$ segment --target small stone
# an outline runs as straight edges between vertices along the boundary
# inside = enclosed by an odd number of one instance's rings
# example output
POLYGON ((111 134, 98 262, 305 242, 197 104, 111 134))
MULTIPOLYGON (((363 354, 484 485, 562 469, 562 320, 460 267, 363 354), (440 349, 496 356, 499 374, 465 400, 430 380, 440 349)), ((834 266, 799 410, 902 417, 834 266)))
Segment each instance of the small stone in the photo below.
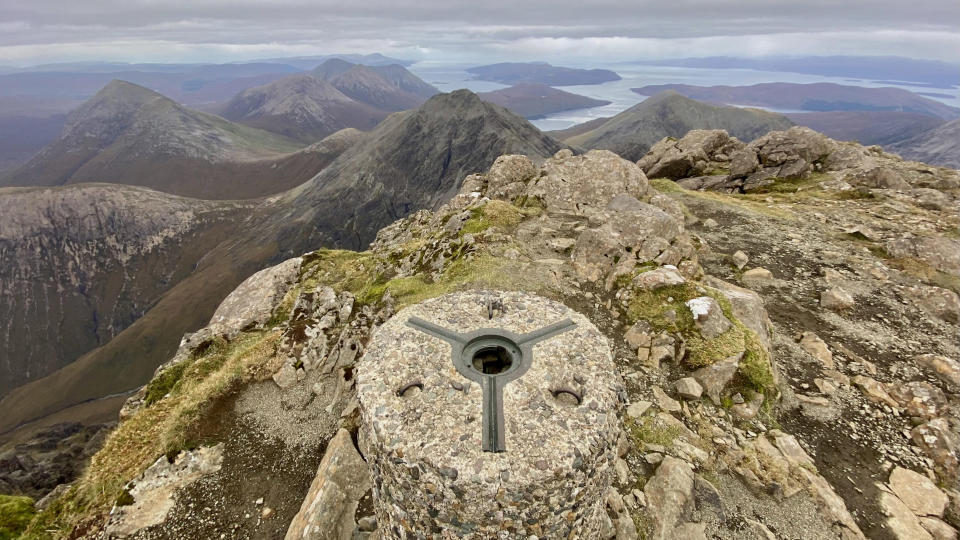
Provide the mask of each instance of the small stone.
POLYGON ((742 269, 749 262, 749 258, 747 254, 740 250, 737 250, 732 256, 733 262, 737 269, 742 269))
POLYGON ((258 506, 263 504, 264 503, 264 499, 262 496, 255 501, 255 505, 257 505, 258 506))
POLYGON ((366 516, 361 518, 357 521, 357 525, 359 530, 365 532, 371 532, 375 530, 377 526, 377 520, 375 516, 366 516))
POLYGON ((844 311, 853 307, 855 302, 852 296, 846 291, 839 287, 835 287, 821 293, 820 302, 821 307, 835 311, 844 311))
POLYGON ((688 400, 696 400, 701 397, 703 390, 702 386, 692 377, 685 377, 675 382, 675 388, 679 396, 688 400))
POLYGON ((669 396, 658 386, 654 386, 652 389, 653 395, 658 407, 665 412, 680 412, 682 409, 680 403, 669 396))
POLYGON ((265 520, 270 518, 274 514, 274 510, 272 508, 268 507, 264 507, 261 512, 261 518, 265 520))
POLYGON ((651 405, 651 402, 642 400, 631 403, 628 407, 626 411, 628 416, 634 418, 638 418, 642 416, 648 409, 651 405))
POLYGON ((753 268, 744 272, 741 278, 742 282, 750 286, 766 285, 773 282, 774 278, 772 273, 767 269, 760 267, 753 268))
POLYGON ((832 352, 831 352, 824 341, 816 334, 812 332, 803 332, 799 344, 802 349, 818 360, 819 360, 823 368, 832 370, 836 368, 832 352))
POLYGON ((712 339, 718 337, 730 329, 733 326, 723 313, 719 304, 714 298, 707 296, 702 296, 687 301, 686 305, 690 310, 692 314, 696 325, 705 339, 712 339))
POLYGON ((715 228, 720 225, 712 218, 707 218, 703 223, 704 228, 711 229, 715 228))
POLYGON ((288 388, 297 382, 297 371, 292 365, 285 363, 272 377, 275 383, 281 388, 288 388))

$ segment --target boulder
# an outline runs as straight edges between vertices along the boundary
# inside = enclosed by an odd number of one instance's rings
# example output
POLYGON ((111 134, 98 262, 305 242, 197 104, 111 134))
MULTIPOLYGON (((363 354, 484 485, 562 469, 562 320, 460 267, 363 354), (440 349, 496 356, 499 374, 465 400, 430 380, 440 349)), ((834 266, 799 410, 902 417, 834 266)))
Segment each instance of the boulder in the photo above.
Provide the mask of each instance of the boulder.
POLYGON ((850 380, 855 386, 859 387, 867 399, 875 403, 879 403, 888 405, 892 407, 898 407, 899 405, 888 393, 884 384, 872 378, 861 375, 857 375, 850 380))
POLYGON ((890 488, 910 510, 918 516, 930 516, 939 517, 943 515, 949 501, 948 496, 944 493, 927 477, 911 470, 896 466, 891 473, 888 481, 890 488))
POLYGON ((773 274, 767 269, 760 267, 756 267, 744 272, 741 277, 743 283, 749 286, 762 286, 771 284, 774 280, 773 274))
POLYGON ((511 155, 500 155, 484 176, 487 184, 486 195, 493 199, 500 199, 511 200, 525 192, 527 182, 537 176, 539 172, 537 167, 524 155, 511 155))
POLYGON ((853 178, 853 184, 874 188, 901 190, 909 190, 911 187, 900 172, 894 169, 885 167, 876 167, 853 178))
POLYGON ((749 258, 746 253, 738 249, 732 256, 732 260, 737 269, 741 269, 749 262, 749 258))
POLYGON ((603 210, 615 196, 625 193, 639 199, 647 199, 651 191, 646 175, 635 163, 623 159, 612 152, 604 150, 592 150, 583 155, 575 156, 568 150, 564 150, 544 162, 541 176, 535 179, 527 191, 528 195, 539 197, 544 203, 548 212, 587 215, 603 210))
POLYGON ((244 281, 222 301, 212 317, 208 326, 213 333, 231 336, 252 327, 263 327, 270 319, 274 310, 282 300, 298 277, 302 261, 301 257, 289 259, 278 265, 257 272, 244 281))
POLYGON ((947 399, 941 390, 924 381, 915 381, 890 386, 889 395, 897 401, 906 411, 909 416, 925 419, 935 418, 947 404, 947 399))
POLYGON ((759 294, 749 289, 743 288, 721 280, 712 276, 704 278, 704 283, 719 290, 730 303, 733 316, 756 334, 764 346, 769 350, 771 346, 769 329, 771 328, 771 323, 762 298, 759 294))
POLYGON ((371 487, 371 475, 366 463, 355 448, 349 432, 341 428, 329 443, 316 475, 298 512, 291 522, 286 533, 285 540, 313 539, 350 540, 353 536, 356 525, 354 518, 360 499, 371 487))
POLYGON ((931 286, 920 286, 911 288, 912 296, 919 306, 927 312, 936 317, 944 321, 955 324, 960 323, 960 297, 954 292, 950 290, 931 286))
POLYGON ((733 179, 740 178, 745 178, 758 169, 760 165, 759 159, 755 150, 750 148, 745 148, 734 153, 731 157, 729 178, 733 179))
POLYGON ((662 267, 638 274, 634 279, 632 283, 634 287, 645 290, 657 290, 663 288, 682 284, 686 281, 675 268, 662 267))
POLYGON ((680 412, 682 408, 679 402, 668 395, 658 386, 655 386, 651 389, 657 406, 663 411, 668 412, 680 412))
POLYGON ((896 258, 910 258, 919 259, 935 269, 953 275, 960 275, 960 240, 940 236, 930 237, 903 236, 903 237, 888 240, 884 246, 889 255, 896 258))
POLYGON ((955 482, 958 477, 958 448, 960 448, 960 438, 951 427, 949 421, 944 418, 937 418, 917 426, 912 430, 911 435, 913 442, 924 451, 924 453, 934 461, 936 471, 946 482, 955 482))
POLYGON ((743 146, 739 141, 730 137, 725 130, 691 130, 681 139, 664 138, 654 145, 648 153, 639 160, 638 164, 649 177, 660 178, 680 179, 703 174, 711 161, 719 161, 730 152, 743 146))
POLYGON ((639 418, 648 410, 652 403, 649 401, 640 400, 632 403, 627 407, 626 412, 629 417, 635 418, 639 418))
POLYGON ((896 495, 881 490, 879 500, 881 511, 888 517, 885 523, 887 529, 895 540, 933 540, 929 533, 922 527, 918 518, 896 495))

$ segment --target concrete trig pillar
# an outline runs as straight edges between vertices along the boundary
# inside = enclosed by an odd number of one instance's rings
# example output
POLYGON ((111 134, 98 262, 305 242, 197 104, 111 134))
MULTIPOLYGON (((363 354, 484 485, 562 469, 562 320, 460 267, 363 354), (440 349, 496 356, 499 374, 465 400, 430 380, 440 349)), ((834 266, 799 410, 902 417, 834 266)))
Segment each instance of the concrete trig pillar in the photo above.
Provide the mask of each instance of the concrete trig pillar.
POLYGON ((363 419, 359 442, 373 474, 375 504, 381 538, 490 538, 495 537, 598 538, 602 520, 604 493, 613 481, 619 426, 617 407, 622 385, 607 340, 586 317, 557 302, 522 292, 468 291, 438 297, 400 311, 375 332, 358 367, 357 388, 363 419))

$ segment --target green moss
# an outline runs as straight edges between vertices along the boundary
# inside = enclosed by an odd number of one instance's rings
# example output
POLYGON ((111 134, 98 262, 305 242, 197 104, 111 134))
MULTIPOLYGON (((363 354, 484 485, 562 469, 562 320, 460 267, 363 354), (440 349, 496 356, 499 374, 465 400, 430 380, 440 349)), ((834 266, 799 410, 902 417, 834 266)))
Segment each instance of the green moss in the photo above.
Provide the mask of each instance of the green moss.
MULTIPOLYGON (((699 295, 694 285, 688 282, 683 284, 666 287, 654 291, 644 290, 635 290, 627 309, 627 315, 630 322, 634 323, 639 320, 645 320, 657 331, 664 331, 677 332, 684 328, 693 328, 693 317, 682 303, 699 295), (669 314, 671 310, 675 312, 677 316, 672 318, 669 314), (685 310, 687 317, 683 317, 685 310), (672 298, 672 302, 667 301, 672 298)), ((628 275, 631 281, 636 273, 628 275)))
POLYGON ((166 369, 153 379, 150 382, 147 386, 145 403, 148 407, 160 400, 173 390, 174 386, 179 382, 189 363, 189 360, 185 359, 173 365, 166 369))
POLYGON ((628 437, 634 448, 641 448, 644 443, 653 444, 669 447, 677 437, 681 436, 681 430, 675 426, 668 426, 664 425, 651 416, 644 416, 638 420, 630 418, 626 420, 625 425, 628 437))
POLYGON ((0 495, 0 540, 6 540, 16 538, 24 531, 36 513, 34 502, 30 497, 22 496, 0 495))
POLYGON ((745 334, 746 342, 746 350, 744 356, 740 361, 739 370, 741 374, 753 390, 763 393, 769 396, 774 392, 776 387, 769 356, 755 333, 749 331, 745 334))
POLYGON ((464 223, 460 231, 461 235, 466 234, 477 234, 491 228, 496 227, 504 231, 509 231, 524 220, 531 210, 522 208, 516 205, 499 200, 491 200, 487 204, 472 209, 472 217, 464 223))

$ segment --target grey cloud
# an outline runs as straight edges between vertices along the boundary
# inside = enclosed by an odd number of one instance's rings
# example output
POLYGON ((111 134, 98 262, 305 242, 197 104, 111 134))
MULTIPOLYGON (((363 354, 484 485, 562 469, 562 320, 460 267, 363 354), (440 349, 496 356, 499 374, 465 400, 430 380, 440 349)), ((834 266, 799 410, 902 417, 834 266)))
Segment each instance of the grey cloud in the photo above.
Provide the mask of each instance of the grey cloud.
MULTIPOLYGON (((941 47, 952 43, 950 37, 960 34, 960 3, 942 0, 876 0, 748 1, 682 0, 650 2, 545 0, 485 0, 462 3, 439 0, 352 1, 278 0, 273 1, 177 0, 158 2, 142 0, 110 0, 106 1, 44 0, 28 2, 1 0, 0 17, 0 62, 29 60, 73 49, 74 55, 101 54, 113 44, 124 44, 118 55, 137 53, 138 46, 167 44, 172 61, 178 55, 191 57, 255 54, 262 50, 332 52, 334 46, 349 46, 360 52, 365 46, 387 48, 384 52, 414 53, 424 47, 454 55, 459 49, 464 55, 501 54, 513 45, 517 54, 535 53, 543 49, 566 50, 548 42, 555 38, 581 40, 605 55, 603 47, 596 48, 595 38, 630 38, 651 49, 676 49, 663 44, 704 46, 705 39, 719 39, 730 46, 739 38, 761 35, 830 34, 857 38, 839 40, 837 54, 874 51, 879 42, 887 54, 896 53, 900 38, 903 55, 948 55, 941 47), (890 32, 904 32, 899 39, 890 32)), ((807 49, 822 49, 824 44, 788 39, 774 52, 804 54, 807 49)))

